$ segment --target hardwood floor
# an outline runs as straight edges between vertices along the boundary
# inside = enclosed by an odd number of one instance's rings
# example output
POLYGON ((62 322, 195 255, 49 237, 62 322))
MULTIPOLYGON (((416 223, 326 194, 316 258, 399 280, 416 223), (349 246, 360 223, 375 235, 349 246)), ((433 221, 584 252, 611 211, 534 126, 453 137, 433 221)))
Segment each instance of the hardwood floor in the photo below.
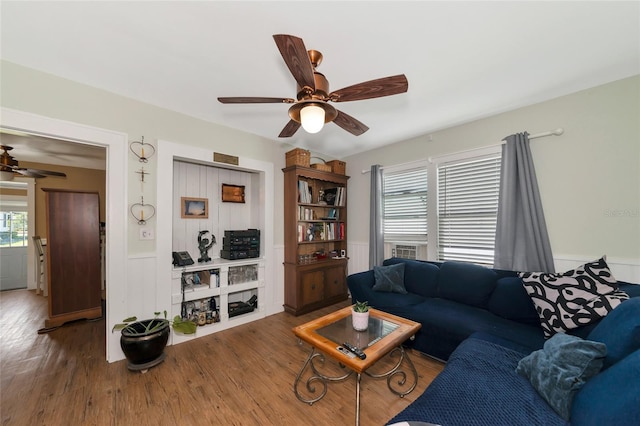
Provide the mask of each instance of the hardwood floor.
MULTIPOLYGON (((105 320, 70 323, 47 334, 36 334, 43 325, 47 310, 46 299, 26 289, 0 293, 0 413, 2 425, 290 425, 296 424, 323 425, 353 424, 355 413, 355 377, 350 377, 345 382, 329 384, 326 396, 312 405, 300 402, 294 394, 292 385, 311 348, 307 345, 298 343, 291 330, 295 326, 345 306, 345 302, 298 317, 281 312, 265 319, 167 348, 165 361, 144 374, 127 370, 125 361, 108 364, 105 359, 105 320)), ((403 399, 393 395, 387 388, 386 381, 362 377, 361 422, 363 426, 384 424, 421 394, 443 367, 442 363, 410 351, 410 355, 419 373, 417 388, 403 399)))

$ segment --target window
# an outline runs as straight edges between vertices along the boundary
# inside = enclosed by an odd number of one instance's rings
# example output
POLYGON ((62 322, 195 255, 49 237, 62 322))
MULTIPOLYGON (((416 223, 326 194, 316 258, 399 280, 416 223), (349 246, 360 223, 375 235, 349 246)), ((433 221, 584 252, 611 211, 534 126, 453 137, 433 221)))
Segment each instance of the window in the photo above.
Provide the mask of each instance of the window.
POLYGON ((469 158, 440 164, 437 171, 438 181, 438 255, 439 261, 454 260, 471 262, 489 266, 493 266, 496 224, 500 178, 500 167, 501 157, 498 153, 478 158, 469 158))
POLYGON ((427 241, 427 170, 425 166, 408 170, 384 172, 383 177, 383 228, 386 241, 427 241))
POLYGON ((0 247, 22 247, 28 245, 27 212, 4 211, 0 213, 0 247))

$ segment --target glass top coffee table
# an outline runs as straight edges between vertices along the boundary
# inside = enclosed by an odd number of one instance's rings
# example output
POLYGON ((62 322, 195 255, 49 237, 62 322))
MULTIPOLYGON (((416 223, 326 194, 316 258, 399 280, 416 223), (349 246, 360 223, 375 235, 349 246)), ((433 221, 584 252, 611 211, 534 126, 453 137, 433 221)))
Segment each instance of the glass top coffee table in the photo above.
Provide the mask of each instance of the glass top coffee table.
POLYGON ((311 345, 311 351, 294 382, 294 393, 300 401, 311 404, 323 398, 327 391, 327 383, 343 381, 355 373, 356 377, 356 425, 359 425, 360 393, 361 374, 377 379, 386 378, 388 388, 395 394, 402 397, 413 391, 417 383, 418 375, 416 369, 401 344, 414 335, 420 328, 422 324, 374 309, 370 309, 368 329, 364 331, 353 330, 351 319, 352 306, 348 306, 340 310, 294 328, 293 332, 301 340, 311 345), (393 359, 385 370, 379 373, 366 371, 387 356, 393 359), (365 356, 363 360, 344 348, 345 342, 361 350, 365 356), (328 369, 325 355, 336 361, 338 368, 328 369), (407 366, 411 375, 409 383, 403 366, 407 366))

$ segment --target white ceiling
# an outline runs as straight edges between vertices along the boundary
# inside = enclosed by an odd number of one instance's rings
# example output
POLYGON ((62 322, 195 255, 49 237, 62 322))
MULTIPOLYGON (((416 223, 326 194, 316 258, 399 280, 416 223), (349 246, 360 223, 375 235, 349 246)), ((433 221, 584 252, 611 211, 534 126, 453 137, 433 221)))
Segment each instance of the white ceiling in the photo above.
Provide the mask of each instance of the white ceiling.
POLYGON ((315 136, 301 130, 285 141, 339 158, 619 79, 640 74, 640 2, 588 2, 378 1, 292 2, 211 1, 1 2, 1 55, 3 59, 215 123, 278 140, 277 136, 289 119, 285 104, 223 105, 215 99, 220 96, 295 97, 295 84, 273 40, 272 34, 290 34, 302 37, 307 48, 321 51, 325 59, 318 69, 330 80, 332 90, 373 79, 403 73, 409 78, 409 93, 384 98, 334 104, 339 109, 368 125, 370 130, 357 138, 331 123, 315 136))

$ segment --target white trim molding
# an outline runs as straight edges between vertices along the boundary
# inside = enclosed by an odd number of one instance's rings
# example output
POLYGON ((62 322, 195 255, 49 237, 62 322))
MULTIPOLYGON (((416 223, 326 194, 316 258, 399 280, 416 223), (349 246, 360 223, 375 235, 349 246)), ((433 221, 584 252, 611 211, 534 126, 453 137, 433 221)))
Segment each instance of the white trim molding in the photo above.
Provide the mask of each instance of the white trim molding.
POLYGON ((106 147, 107 156, 106 177, 106 235, 106 277, 107 281, 106 296, 106 359, 110 362, 118 359, 120 351, 118 335, 110 333, 111 326, 124 317, 126 292, 128 284, 126 270, 128 225, 127 224, 127 166, 128 138, 127 134, 38 115, 2 107, 0 118, 0 127, 29 134, 69 141, 82 144, 106 147))

